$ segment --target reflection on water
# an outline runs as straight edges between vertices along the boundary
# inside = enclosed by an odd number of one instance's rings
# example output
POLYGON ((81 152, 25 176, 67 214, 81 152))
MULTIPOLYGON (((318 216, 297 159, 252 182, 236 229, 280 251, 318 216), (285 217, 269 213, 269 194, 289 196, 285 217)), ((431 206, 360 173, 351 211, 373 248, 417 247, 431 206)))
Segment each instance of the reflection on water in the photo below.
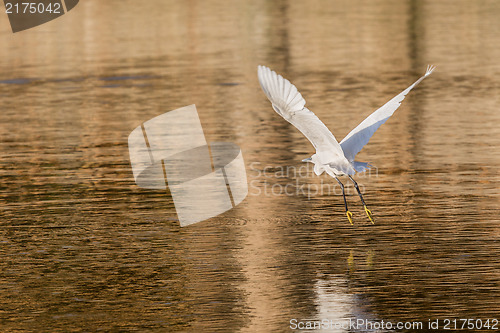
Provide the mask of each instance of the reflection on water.
MULTIPOLYGON (((234 331, 263 332, 288 330, 292 318, 343 320, 357 318, 397 322, 436 319, 500 317, 500 245, 498 175, 500 59, 500 3, 496 1, 268 1, 152 1, 147 2, 86 0, 67 15, 35 29, 13 35, 5 19, 0 25, 0 129, 1 303, 0 324, 4 330, 83 330, 234 331), (242 148, 249 178, 249 196, 235 209, 191 227, 180 229, 171 198, 162 191, 139 189, 134 182, 128 156, 127 136, 137 125, 166 111, 196 103, 207 141, 233 142, 242 148), (356 225, 352 228, 345 219, 342 199, 334 193, 285 195, 251 195, 255 187, 284 186, 297 180, 297 176, 258 173, 268 167, 297 166, 313 149, 302 135, 273 112, 256 81, 256 66, 262 63, 284 74, 298 86, 309 106, 341 139, 367 115, 421 76, 429 62, 438 66, 437 71, 410 94, 396 114, 377 133, 358 157, 377 166, 375 175, 357 177, 378 224, 370 225, 352 188, 348 198, 356 225)), ((308 172, 299 183, 313 186, 331 181, 308 172)))

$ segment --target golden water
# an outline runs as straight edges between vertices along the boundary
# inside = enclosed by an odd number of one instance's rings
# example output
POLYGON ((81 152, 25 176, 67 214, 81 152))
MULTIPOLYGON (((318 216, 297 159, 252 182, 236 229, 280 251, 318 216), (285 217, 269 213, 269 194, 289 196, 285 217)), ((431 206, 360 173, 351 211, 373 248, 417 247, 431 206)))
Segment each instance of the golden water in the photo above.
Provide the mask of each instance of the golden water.
POLYGON ((1 330, 52 331, 216 331, 277 332, 290 330, 290 319, 361 319, 380 321, 421 321, 466 318, 500 318, 500 221, 499 217, 500 75, 500 1, 309 0, 305 1, 108 1, 85 0, 65 16, 36 28, 12 35, 6 19, 0 21, 0 322, 1 330), (171 197, 164 192, 138 188, 133 181, 127 146, 127 135, 137 126, 158 114, 196 103, 207 141, 231 141, 242 147, 251 194, 236 209, 201 223, 180 230, 171 197), (283 74, 298 87, 310 107, 341 140, 361 120, 420 77, 430 62, 438 69, 410 93, 394 116, 381 127, 357 158, 377 166, 374 172, 357 177, 377 224, 371 225, 350 185, 348 199, 356 225, 350 226, 344 214, 342 197, 330 178, 293 173, 314 150, 306 139, 274 112, 257 83, 256 65, 264 64, 283 74), (286 185, 298 182, 313 190, 323 183, 332 193, 279 193, 286 185))

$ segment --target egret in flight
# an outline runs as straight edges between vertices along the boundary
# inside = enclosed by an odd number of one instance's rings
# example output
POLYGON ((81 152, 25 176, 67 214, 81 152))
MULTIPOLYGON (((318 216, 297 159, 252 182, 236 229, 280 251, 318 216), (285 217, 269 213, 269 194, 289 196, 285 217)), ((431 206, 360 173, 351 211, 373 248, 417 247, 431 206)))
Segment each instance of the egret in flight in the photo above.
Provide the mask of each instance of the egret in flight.
POLYGON ((297 128, 312 144, 317 152, 302 162, 314 163, 314 173, 319 176, 324 172, 336 179, 342 190, 347 219, 352 224, 352 213, 349 211, 343 185, 338 176, 347 175, 354 185, 360 198, 366 213, 371 222, 374 223, 372 213, 367 207, 357 183, 352 177, 356 172, 362 172, 370 168, 368 163, 355 161, 355 156, 368 142, 377 129, 391 117, 408 93, 425 78, 431 74, 435 67, 429 65, 425 74, 405 90, 370 115, 355 128, 339 143, 331 132, 316 115, 305 107, 305 100, 292 83, 267 67, 258 65, 258 79, 264 92, 272 104, 273 109, 286 120, 297 128))

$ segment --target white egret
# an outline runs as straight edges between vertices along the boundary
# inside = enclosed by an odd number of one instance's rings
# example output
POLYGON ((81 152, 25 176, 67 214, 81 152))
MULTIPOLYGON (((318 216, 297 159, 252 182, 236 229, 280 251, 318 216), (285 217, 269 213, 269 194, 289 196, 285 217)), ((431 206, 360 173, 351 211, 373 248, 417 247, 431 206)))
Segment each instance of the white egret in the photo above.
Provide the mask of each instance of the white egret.
POLYGON ((362 172, 370 168, 369 163, 359 162, 354 160, 357 153, 366 145, 373 134, 395 111, 409 92, 436 68, 429 65, 425 74, 405 90, 370 115, 355 128, 339 143, 331 132, 316 115, 305 107, 305 100, 295 86, 278 74, 265 66, 258 66, 258 76, 261 87, 272 104, 273 109, 286 120, 297 128, 313 145, 317 152, 310 157, 302 161, 314 163, 314 172, 318 176, 325 172, 336 180, 341 186, 347 218, 352 225, 352 214, 348 208, 343 185, 338 176, 347 175, 354 185, 364 207, 365 212, 372 223, 374 223, 372 214, 366 205, 357 183, 352 177, 356 172, 362 172))

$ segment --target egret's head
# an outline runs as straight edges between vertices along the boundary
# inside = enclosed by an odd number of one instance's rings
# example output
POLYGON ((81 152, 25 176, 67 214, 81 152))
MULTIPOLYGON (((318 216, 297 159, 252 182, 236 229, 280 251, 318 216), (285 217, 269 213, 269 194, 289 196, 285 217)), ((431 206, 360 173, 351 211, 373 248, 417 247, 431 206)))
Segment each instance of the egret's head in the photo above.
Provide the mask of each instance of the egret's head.
POLYGON ((316 154, 314 154, 310 157, 302 160, 302 162, 306 162, 315 163, 315 158, 316 154))
POLYGON ((312 156, 301 161, 305 162, 309 162, 315 164, 321 164, 321 162, 318 155, 317 154, 313 154, 312 156))
POLYGON ((313 154, 311 157, 303 160, 301 161, 305 162, 309 162, 314 164, 314 170, 315 174, 319 176, 320 175, 325 171, 325 169, 321 162, 320 163, 319 156, 316 155, 318 154, 313 154))

